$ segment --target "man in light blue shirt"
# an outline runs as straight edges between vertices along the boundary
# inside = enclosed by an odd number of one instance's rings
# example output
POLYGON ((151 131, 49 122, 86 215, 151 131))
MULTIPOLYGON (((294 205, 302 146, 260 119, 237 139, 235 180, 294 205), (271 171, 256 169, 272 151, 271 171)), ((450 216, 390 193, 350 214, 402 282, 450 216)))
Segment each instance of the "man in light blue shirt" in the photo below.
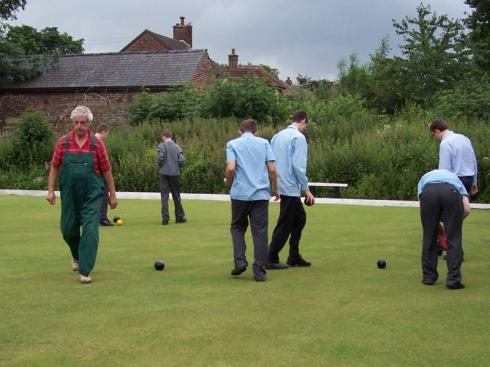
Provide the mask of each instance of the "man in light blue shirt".
POLYGON ((306 175, 308 146, 303 132, 306 128, 308 123, 308 114, 304 111, 298 111, 293 114, 292 123, 285 129, 276 134, 271 141, 272 149, 275 155, 279 181, 279 187, 281 200, 279 217, 269 247, 269 259, 266 269, 287 269, 288 265, 292 266, 309 267, 311 263, 303 259, 299 251, 299 244, 302 232, 306 222, 306 214, 300 196, 303 191, 306 196, 306 200, 310 205, 314 204, 315 198, 308 188, 308 180, 306 175), (289 256, 287 260, 287 265, 279 262, 279 253, 283 248, 289 237, 289 256))
POLYGON ((259 281, 266 281, 266 272, 264 268, 267 258, 268 224, 268 207, 270 198, 269 185, 269 176, 272 182, 272 193, 275 197, 275 200, 279 200, 276 169, 274 163, 275 159, 269 142, 265 139, 255 136, 257 132, 257 121, 249 119, 241 122, 239 131, 241 136, 228 142, 226 148, 227 165, 225 175, 226 186, 231 187, 230 194, 232 209, 231 233, 233 245, 235 266, 231 273, 235 277, 244 272, 248 265, 245 254, 246 250, 245 234, 250 220, 254 245, 254 259, 253 268, 254 280, 259 281))
POLYGON ((447 122, 443 120, 435 120, 430 125, 430 129, 433 136, 437 139, 441 141, 439 152, 439 169, 444 169, 456 174, 464 185, 467 191, 471 195, 478 193, 477 180, 477 169, 478 171, 476 156, 470 140, 464 135, 455 133, 449 130, 447 122))
POLYGON ((461 266, 463 258, 462 249, 462 227, 463 219, 470 213, 470 208, 467 191, 458 177, 450 171, 437 169, 423 175, 418 184, 418 196, 420 203, 420 215, 423 231, 422 254, 421 258, 423 277, 423 284, 432 285, 438 280, 437 264, 438 260, 438 248, 437 239, 439 222, 443 221, 447 242, 447 269, 446 288, 451 289, 460 289, 465 287, 461 282, 461 266))

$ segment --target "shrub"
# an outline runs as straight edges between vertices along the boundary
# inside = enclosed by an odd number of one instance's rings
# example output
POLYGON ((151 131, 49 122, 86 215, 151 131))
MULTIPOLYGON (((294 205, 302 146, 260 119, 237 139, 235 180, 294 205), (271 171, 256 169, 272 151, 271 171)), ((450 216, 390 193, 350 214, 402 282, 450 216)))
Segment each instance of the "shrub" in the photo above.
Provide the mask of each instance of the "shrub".
POLYGON ((26 168, 33 166, 41 165, 50 160, 52 152, 53 140, 54 136, 47 124, 44 122, 42 113, 36 112, 26 112, 21 115, 19 125, 14 134, 13 145, 13 151, 15 158, 15 164, 21 167, 26 168))

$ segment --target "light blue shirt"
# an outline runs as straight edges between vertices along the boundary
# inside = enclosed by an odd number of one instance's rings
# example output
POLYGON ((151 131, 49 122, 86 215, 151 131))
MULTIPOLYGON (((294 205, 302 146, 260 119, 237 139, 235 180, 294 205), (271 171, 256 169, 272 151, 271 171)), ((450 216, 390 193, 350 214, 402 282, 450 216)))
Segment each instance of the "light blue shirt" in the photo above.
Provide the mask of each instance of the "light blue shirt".
POLYGON ((296 197, 300 197, 301 193, 308 191, 308 179, 306 175, 308 146, 305 137, 293 124, 278 133, 273 137, 271 142, 272 150, 276 158, 276 165, 278 176, 279 191, 281 195, 296 197))
POLYGON ((452 172, 460 177, 469 176, 473 176, 473 184, 477 185, 477 163, 475 154, 470 140, 465 136, 461 134, 457 134, 449 130, 443 137, 440 144, 439 157, 439 169, 444 169, 452 172))
POLYGON ((232 161, 236 161, 236 166, 233 181, 230 192, 230 199, 247 201, 266 200, 270 200, 269 181, 269 176, 267 166, 267 162, 276 160, 268 140, 252 135, 254 134, 246 132, 242 134, 240 138, 237 138, 228 142, 226 148, 226 154, 227 162, 232 161))
POLYGON ((460 195, 468 196, 467 191, 457 175, 447 170, 441 169, 437 169, 426 173, 421 178, 418 183, 418 196, 421 193, 425 185, 429 183, 447 183, 452 185, 462 194, 460 195))

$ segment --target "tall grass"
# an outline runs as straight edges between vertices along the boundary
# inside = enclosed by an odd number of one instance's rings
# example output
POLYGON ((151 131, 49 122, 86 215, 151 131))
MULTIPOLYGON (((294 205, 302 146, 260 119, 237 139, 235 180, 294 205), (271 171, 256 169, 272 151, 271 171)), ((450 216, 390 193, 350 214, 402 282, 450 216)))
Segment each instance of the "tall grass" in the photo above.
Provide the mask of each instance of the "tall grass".
MULTIPOLYGON (((415 199, 417 181, 424 172, 437 167, 439 143, 431 137, 428 128, 429 122, 438 116, 433 112, 423 110, 415 104, 409 104, 395 116, 379 115, 366 110, 359 98, 351 96, 340 96, 335 99, 321 102, 304 101, 304 107, 310 112, 311 122, 306 131, 309 147, 308 174, 310 181, 343 182, 350 186, 342 192, 343 197, 379 199, 415 199)), ((113 166, 117 189, 124 191, 158 191, 158 176, 155 153, 163 128, 171 129, 178 144, 182 147, 187 158, 186 164, 182 172, 182 188, 183 192, 221 193, 226 191, 222 181, 225 164, 225 143, 238 136, 239 120, 234 118, 204 118, 194 117, 171 122, 147 121, 137 126, 120 126, 113 128, 106 142, 113 166)), ((490 125, 485 121, 462 120, 449 121, 450 129, 464 134, 472 140, 479 165, 479 192, 475 202, 490 202, 490 125)), ((41 167, 34 166, 27 172, 20 172, 14 162, 10 162, 12 149, 8 138, 3 138, 0 145, 0 185, 4 188, 39 188, 42 180, 37 179, 37 184, 33 184, 33 172, 43 172, 41 167)), ((287 123, 266 124, 259 121, 259 136, 269 139, 282 128, 287 127, 287 123)))

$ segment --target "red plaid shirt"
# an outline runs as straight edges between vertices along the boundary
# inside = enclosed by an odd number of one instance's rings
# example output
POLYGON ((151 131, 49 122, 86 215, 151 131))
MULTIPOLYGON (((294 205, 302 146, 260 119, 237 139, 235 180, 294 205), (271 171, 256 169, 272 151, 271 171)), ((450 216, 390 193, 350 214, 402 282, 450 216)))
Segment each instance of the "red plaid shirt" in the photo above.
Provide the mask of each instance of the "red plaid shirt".
MULTIPOLYGON (((94 169, 97 175, 102 176, 102 173, 108 171, 111 167, 108 155, 104 144, 101 139, 96 139, 95 149, 93 150, 94 164, 94 169)), ((69 146, 68 151, 71 153, 77 154, 90 152, 90 146, 92 138, 92 134, 89 130, 87 139, 84 145, 81 148, 76 142, 74 133, 72 130, 69 134, 69 146)), ((51 162, 54 167, 58 167, 62 166, 65 152, 65 136, 61 136, 58 140, 55 146, 51 162)))

